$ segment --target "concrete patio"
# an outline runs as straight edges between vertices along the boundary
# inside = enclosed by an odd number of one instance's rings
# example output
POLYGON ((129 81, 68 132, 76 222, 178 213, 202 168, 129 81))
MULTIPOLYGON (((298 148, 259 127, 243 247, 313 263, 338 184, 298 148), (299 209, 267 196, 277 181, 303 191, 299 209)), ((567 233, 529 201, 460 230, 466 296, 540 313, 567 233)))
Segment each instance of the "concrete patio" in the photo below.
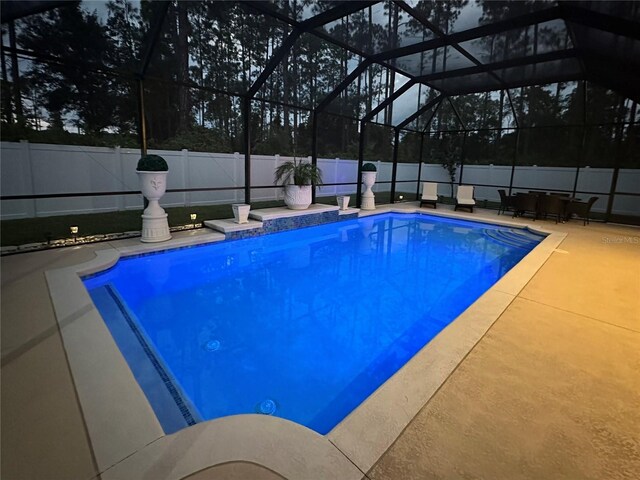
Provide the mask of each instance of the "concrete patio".
MULTIPOLYGON (((585 227, 580 220, 557 226, 552 222, 516 219, 517 222, 567 232, 563 242, 393 444, 363 477, 373 479, 423 479, 440 478, 537 479, 541 478, 632 479, 640 475, 640 273, 640 228, 593 223, 585 227)), ((2 478, 93 479, 98 473, 45 281, 44 271, 92 260, 95 251, 106 248, 104 243, 2 257, 2 478)), ((243 462, 232 462, 210 467, 186 478, 197 479, 237 478, 276 479, 284 476, 259 465, 243 462)), ((157 464, 153 474, 170 477, 172 459, 157 464)), ((479 219, 498 219, 495 211, 479 211, 473 215, 479 219)))

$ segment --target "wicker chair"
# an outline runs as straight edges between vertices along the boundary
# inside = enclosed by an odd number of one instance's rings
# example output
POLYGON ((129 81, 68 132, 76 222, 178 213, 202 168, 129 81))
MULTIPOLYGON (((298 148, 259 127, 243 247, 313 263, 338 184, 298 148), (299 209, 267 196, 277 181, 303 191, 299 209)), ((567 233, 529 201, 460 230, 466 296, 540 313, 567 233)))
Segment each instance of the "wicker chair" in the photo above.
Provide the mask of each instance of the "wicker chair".
POLYGON ((564 202, 559 196, 553 195, 543 195, 538 198, 538 212, 546 218, 547 214, 551 214, 556 216, 556 224, 560 221, 564 221, 565 209, 566 204, 564 202))
POLYGON ((600 197, 591 197, 588 202, 580 202, 574 201, 569 204, 568 211, 569 214, 575 214, 583 218, 583 225, 589 224, 590 215, 590 211, 593 205, 600 197))
POLYGON ((514 217, 523 216, 525 212, 531 212, 534 217, 534 221, 537 217, 537 208, 538 196, 534 194, 518 193, 516 196, 514 207, 514 217))
POLYGON ((509 209, 513 209, 515 205, 515 196, 507 196, 505 189, 497 189, 500 196, 501 203, 498 211, 498 215, 505 212, 509 209))

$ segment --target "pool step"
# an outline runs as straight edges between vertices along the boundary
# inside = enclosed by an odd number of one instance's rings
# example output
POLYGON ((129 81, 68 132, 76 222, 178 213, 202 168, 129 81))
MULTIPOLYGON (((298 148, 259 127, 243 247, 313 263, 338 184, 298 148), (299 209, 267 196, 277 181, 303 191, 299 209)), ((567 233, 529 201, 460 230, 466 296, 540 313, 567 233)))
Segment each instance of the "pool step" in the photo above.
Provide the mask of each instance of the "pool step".
POLYGON ((539 243, 544 237, 524 230, 511 229, 509 230, 484 229, 483 234, 498 243, 515 248, 519 248, 530 249, 539 243))

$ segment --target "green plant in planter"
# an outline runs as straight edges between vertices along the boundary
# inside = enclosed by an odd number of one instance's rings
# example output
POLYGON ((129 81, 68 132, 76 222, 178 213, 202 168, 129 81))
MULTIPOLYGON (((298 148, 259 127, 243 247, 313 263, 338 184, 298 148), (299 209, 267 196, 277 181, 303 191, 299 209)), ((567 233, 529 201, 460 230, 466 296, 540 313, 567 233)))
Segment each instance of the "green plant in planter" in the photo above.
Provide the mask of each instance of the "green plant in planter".
POLYGON ((298 186, 304 186, 314 184, 318 186, 322 185, 322 172, 319 166, 294 160, 292 161, 288 161, 279 166, 275 171, 274 180, 274 184, 280 184, 284 186, 291 184, 298 186))
POLYGON ((362 168, 362 172, 376 172, 377 170, 376 166, 372 163, 365 163, 362 168))
POLYGON ((149 154, 150 155, 145 155, 140 158, 137 165, 137 171, 168 171, 168 166, 166 161, 162 157, 157 155, 149 154))

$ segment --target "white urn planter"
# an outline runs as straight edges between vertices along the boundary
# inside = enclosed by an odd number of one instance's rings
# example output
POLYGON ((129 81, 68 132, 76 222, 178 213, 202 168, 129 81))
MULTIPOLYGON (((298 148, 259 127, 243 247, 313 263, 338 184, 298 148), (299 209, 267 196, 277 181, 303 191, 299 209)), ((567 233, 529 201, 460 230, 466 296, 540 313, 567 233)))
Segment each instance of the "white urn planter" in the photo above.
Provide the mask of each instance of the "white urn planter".
POLYGON ((344 210, 343 211, 348 209, 349 202, 350 200, 350 196, 346 195, 342 196, 338 196, 336 197, 337 201, 337 205, 339 206, 340 210, 344 210))
POLYGON ((159 204, 159 200, 164 194, 166 190, 166 183, 167 171, 135 171, 138 175, 140 187, 143 195, 148 199, 149 203, 142 216, 143 223, 142 228, 142 242, 159 242, 169 240, 171 237, 168 224, 168 216, 164 210, 159 204))
POLYGON ((295 185, 285 185, 284 201, 288 208, 294 210, 305 210, 312 204, 312 186, 310 185, 299 186, 295 185))
POLYGON ((248 204, 232 204, 232 208, 234 216, 235 223, 241 224, 245 224, 249 222, 248 218, 251 206, 248 204))
POLYGON ((362 195, 361 206, 361 210, 375 210, 375 197, 372 188, 375 183, 377 175, 377 171, 362 171, 362 180, 365 186, 365 190, 362 195))

